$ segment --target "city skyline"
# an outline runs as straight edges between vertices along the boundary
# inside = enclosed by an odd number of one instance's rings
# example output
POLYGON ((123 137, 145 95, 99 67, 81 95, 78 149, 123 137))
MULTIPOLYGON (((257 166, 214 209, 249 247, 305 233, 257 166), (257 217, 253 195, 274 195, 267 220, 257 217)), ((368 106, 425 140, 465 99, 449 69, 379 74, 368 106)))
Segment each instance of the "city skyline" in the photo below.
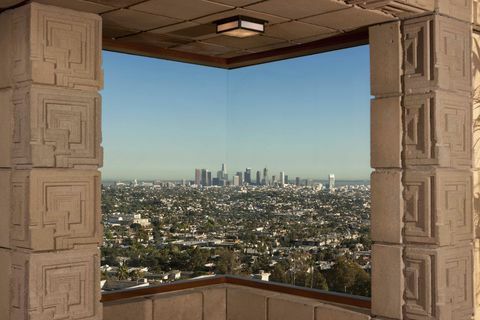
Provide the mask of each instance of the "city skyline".
POLYGON ((212 168, 223 162, 235 170, 244 170, 244 163, 253 168, 268 166, 272 172, 288 171, 291 176, 299 176, 311 179, 323 179, 331 172, 336 172, 340 180, 368 180, 371 170, 369 164, 369 57, 368 46, 355 48, 272 63, 230 71, 175 62, 104 52, 106 86, 102 94, 105 107, 103 114, 103 142, 105 158, 102 173, 104 180, 191 179, 191 167, 212 168), (142 77, 142 86, 138 85, 138 77, 142 77))

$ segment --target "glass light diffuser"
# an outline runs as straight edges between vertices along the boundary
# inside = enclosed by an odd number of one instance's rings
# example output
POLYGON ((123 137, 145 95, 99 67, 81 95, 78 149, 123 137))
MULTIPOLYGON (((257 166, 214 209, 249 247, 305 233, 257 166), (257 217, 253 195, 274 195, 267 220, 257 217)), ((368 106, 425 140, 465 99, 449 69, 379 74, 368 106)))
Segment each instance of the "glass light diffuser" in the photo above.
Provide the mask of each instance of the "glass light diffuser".
POLYGON ((266 21, 258 19, 242 16, 235 16, 229 18, 223 19, 215 22, 217 26, 217 33, 235 37, 242 38, 257 35, 264 32, 265 26, 266 21))

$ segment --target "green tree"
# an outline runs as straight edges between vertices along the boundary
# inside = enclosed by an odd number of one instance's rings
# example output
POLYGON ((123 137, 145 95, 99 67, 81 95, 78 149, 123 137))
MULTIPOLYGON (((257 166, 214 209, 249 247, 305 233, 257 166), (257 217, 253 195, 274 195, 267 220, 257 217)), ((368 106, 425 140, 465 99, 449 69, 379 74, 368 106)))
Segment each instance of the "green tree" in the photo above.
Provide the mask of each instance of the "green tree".
POLYGON ((119 267, 117 271, 117 276, 118 280, 127 280, 129 277, 128 267, 125 265, 123 265, 119 267))

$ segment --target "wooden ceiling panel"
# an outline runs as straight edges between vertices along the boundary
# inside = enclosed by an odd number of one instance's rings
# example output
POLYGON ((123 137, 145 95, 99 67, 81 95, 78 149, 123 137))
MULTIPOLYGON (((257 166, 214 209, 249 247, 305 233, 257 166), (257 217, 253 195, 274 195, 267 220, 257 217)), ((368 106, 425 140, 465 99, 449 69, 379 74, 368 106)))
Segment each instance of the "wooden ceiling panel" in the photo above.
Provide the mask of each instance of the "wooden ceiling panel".
POLYGON ((218 36, 204 41, 204 42, 212 44, 221 45, 227 47, 239 49, 248 49, 257 47, 270 45, 278 43, 285 42, 285 40, 270 37, 261 35, 254 36, 246 38, 238 38, 221 35, 218 36))
MULTIPOLYGON (((74 10, 92 13, 99 14, 115 9, 114 7, 101 4, 87 1, 79 0, 68 0, 68 8, 74 10)), ((67 0, 34 0, 36 2, 48 5, 59 6, 64 6, 67 0)))
POLYGON ((186 39, 174 37, 168 35, 164 35, 147 32, 144 32, 130 36, 125 37, 115 40, 117 41, 127 43, 143 44, 147 45, 151 47, 170 48, 175 46, 187 44, 192 41, 186 39))
POLYGON ((270 0, 265 1, 245 7, 248 9, 293 19, 297 19, 328 12, 348 8, 350 6, 341 1, 333 0, 270 0))
POLYGON ((124 28, 117 26, 104 24, 102 28, 103 39, 104 38, 114 39, 136 33, 139 31, 124 28))
POLYGON ((199 54, 204 55, 215 55, 224 54, 233 50, 235 50, 231 48, 218 45, 201 42, 193 42, 183 45, 177 46, 172 48, 173 50, 199 54))
MULTIPOLYGON (((135 4, 137 4, 142 1, 140 0, 87 0, 87 1, 105 5, 117 8, 125 8, 135 4)), ((65 2, 70 0, 63 0, 65 2)))
POLYGON ((23 0, 0 0, 0 9, 2 9, 12 7, 19 4, 23 2, 23 0))
POLYGON ((195 22, 202 23, 211 23, 218 20, 238 15, 241 15, 259 19, 267 21, 267 25, 272 24, 280 23, 290 21, 290 19, 272 15, 264 13, 246 9, 238 8, 239 9, 234 9, 211 15, 194 20, 195 22))
POLYGON ((356 7, 352 7, 352 8, 315 16, 303 19, 301 21, 326 27, 342 30, 350 30, 382 22, 388 21, 393 19, 392 16, 385 14, 380 11, 367 10, 356 7))
MULTIPOLYGON (((432 8, 407 4, 402 0, 209 0, 31 0, 42 3, 76 10, 101 14, 103 18, 103 44, 105 49, 115 51, 227 68, 233 68, 364 44, 368 43, 368 26, 387 21, 397 20, 402 16, 422 13, 432 8), (236 15, 243 15, 267 21, 265 34, 244 38, 237 38, 216 34, 214 21, 236 15)), ((27 3, 27 0, 0 0, 0 11, 27 3)), ((416 3, 433 3, 433 0, 415 0, 416 3)))
POLYGON ((224 4, 233 6, 238 7, 240 7, 248 5, 255 3, 257 3, 264 0, 209 0, 212 2, 224 4))
POLYGON ((288 40, 293 40, 315 36, 331 34, 337 31, 336 30, 329 28, 319 26, 302 22, 292 21, 271 26, 267 26, 265 33, 268 36, 288 40))
POLYGON ((148 30, 181 22, 181 20, 176 19, 168 17, 155 15, 137 11, 124 9, 121 9, 109 12, 102 15, 104 25, 126 29, 141 31, 148 30))
POLYGON ((133 6, 129 8, 134 10, 166 16, 184 20, 190 20, 204 16, 228 10, 234 7, 202 0, 150 0, 133 6))

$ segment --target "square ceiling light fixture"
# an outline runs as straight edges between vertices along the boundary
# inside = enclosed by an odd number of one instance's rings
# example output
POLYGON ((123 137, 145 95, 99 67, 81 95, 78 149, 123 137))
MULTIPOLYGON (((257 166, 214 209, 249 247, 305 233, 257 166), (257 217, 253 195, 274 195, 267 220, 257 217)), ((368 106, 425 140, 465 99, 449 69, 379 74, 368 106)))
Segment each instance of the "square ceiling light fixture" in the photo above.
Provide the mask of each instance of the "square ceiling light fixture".
POLYGON ((216 21, 215 23, 217 27, 216 29, 218 34, 242 38, 248 37, 264 33, 266 21, 254 18, 243 16, 235 16, 233 17, 227 18, 216 21))

